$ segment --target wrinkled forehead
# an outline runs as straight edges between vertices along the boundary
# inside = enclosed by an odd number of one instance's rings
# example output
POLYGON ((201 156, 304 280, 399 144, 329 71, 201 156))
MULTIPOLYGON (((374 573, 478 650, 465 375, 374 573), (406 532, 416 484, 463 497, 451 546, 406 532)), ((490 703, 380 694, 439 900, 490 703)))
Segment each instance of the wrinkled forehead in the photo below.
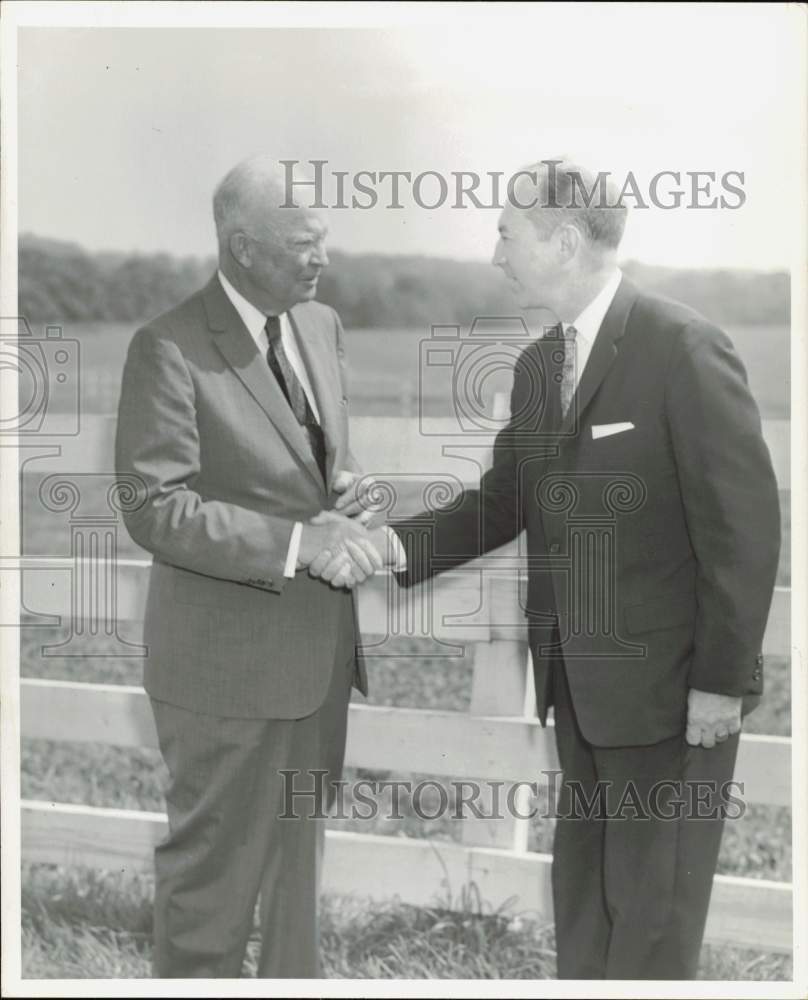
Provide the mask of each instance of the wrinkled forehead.
POLYGON ((274 213, 275 223, 277 230, 288 236, 305 236, 311 238, 320 238, 327 233, 327 225, 322 214, 311 209, 297 208, 280 208, 274 213))
POLYGON ((261 213, 261 225, 287 241, 321 239, 327 234, 328 229, 324 216, 315 210, 298 207, 285 208, 274 206, 267 206, 261 213))

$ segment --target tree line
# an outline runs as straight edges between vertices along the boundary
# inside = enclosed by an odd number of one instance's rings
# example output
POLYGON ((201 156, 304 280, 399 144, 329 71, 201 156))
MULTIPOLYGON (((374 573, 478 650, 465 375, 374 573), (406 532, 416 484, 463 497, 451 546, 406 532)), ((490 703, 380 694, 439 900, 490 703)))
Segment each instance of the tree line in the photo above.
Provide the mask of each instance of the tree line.
MULTIPOLYGON (((164 312, 204 285, 215 270, 215 259, 154 254, 90 253, 80 246, 23 233, 19 241, 19 303, 21 315, 33 323, 81 321, 139 322, 164 312)), ((331 263, 320 279, 318 298, 336 308, 347 328, 424 328, 436 323, 469 324, 475 316, 514 315, 514 303, 500 273, 488 263, 413 256, 329 252, 331 263)), ((630 261, 623 265, 624 271, 648 289, 690 305, 718 324, 788 324, 790 283, 786 272, 677 269, 652 266, 630 261)))

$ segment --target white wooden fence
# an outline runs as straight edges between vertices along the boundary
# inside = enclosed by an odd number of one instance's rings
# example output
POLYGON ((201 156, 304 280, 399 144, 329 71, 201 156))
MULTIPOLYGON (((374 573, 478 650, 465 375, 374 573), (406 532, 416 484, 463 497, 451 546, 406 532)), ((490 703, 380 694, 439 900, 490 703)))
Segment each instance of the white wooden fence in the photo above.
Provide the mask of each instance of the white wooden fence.
MULTIPOLYGON (((528 680, 526 636, 513 628, 520 619, 517 579, 513 574, 454 574, 443 576, 432 593, 434 636, 456 643, 474 643, 474 672, 471 711, 466 713, 352 705, 346 764, 370 769, 474 779, 533 780, 539 771, 557 767, 551 728, 543 731, 534 716, 528 680), (458 609, 476 610, 472 616, 457 620, 458 609)), ((462 843, 328 831, 325 889, 380 898, 396 896, 409 903, 427 905, 449 894, 456 901, 469 881, 476 884, 483 899, 494 908, 510 900, 514 907, 551 919, 549 856, 526 851, 528 820, 465 820, 462 843)), ((23 856, 28 860, 126 870, 151 869, 153 848, 166 832, 162 814, 39 801, 23 802, 23 856)), ((22 681, 21 723, 23 737, 132 746, 157 746, 147 697, 141 688, 28 679, 22 681)), ((772 950, 791 949, 791 885, 767 880, 716 876, 707 932, 708 939, 772 950)), ((791 741, 784 737, 743 736, 735 777, 744 784, 745 802, 790 805, 791 741)), ((23 604, 42 613, 70 615, 63 560, 29 560, 23 574, 23 604)), ((388 632, 388 599, 396 585, 382 575, 360 590, 360 619, 365 640, 388 632)), ((148 563, 131 561, 119 565, 117 620, 138 621, 142 615, 148 563)), ((777 590, 764 646, 769 654, 789 654, 789 591, 777 590)), ((417 635, 422 623, 414 621, 410 632, 417 635)))
MULTIPOLYGON (((543 730, 535 718, 524 621, 519 602, 518 570, 499 568, 481 574, 478 565, 436 580, 428 600, 410 591, 406 614, 400 614, 398 587, 384 574, 360 588, 360 620, 365 644, 395 633, 473 645, 474 671, 470 713, 351 705, 346 764, 369 769, 478 780, 533 781, 538 773, 557 768, 552 729, 543 730)), ((550 856, 527 851, 528 821, 511 817, 499 820, 464 820, 461 843, 328 831, 325 889, 378 898, 395 896, 419 906, 460 897, 470 882, 493 909, 511 900, 514 908, 551 920, 550 856)), ((122 629, 134 643, 143 614, 148 563, 131 559, 91 566, 86 559, 23 559, 22 608, 55 623, 65 619, 83 639, 122 629)), ((119 870, 151 870, 153 848, 166 834, 163 814, 27 800, 22 807, 23 856, 28 860, 94 866, 119 870)), ((21 720, 23 737, 127 746, 157 746, 147 695, 140 688, 26 679, 22 681, 21 720)), ((792 949, 792 885, 761 879, 716 876, 706 938, 778 952, 792 949)), ((419 469, 423 476, 450 471, 459 482, 473 478, 474 467, 445 447, 446 420, 419 428, 416 420, 372 419, 352 421, 353 448, 367 469, 419 469)), ((791 806, 791 740, 783 737, 743 735, 734 779, 743 783, 745 803, 791 806)), ((109 469, 110 423, 92 420, 50 468, 109 469)), ((790 657, 790 591, 777 588, 764 642, 765 654, 790 657)), ((767 421, 764 428, 782 490, 789 487, 788 421, 767 421)), ((474 459, 486 466, 483 441, 474 459)), ((72 530, 83 531, 79 517, 72 530)))

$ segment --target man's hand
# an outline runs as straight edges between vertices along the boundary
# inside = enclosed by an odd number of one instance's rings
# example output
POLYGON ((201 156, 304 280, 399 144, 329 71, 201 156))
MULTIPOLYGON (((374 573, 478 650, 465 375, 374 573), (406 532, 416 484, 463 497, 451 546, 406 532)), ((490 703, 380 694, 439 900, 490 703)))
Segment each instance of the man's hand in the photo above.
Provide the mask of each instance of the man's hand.
POLYGON ((352 587, 362 582, 383 566, 383 560, 378 547, 379 538, 373 539, 373 535, 355 520, 333 512, 322 512, 303 527, 298 558, 298 568, 308 567, 310 575, 321 578, 336 587, 352 587))
POLYGON ((379 503, 384 499, 378 493, 376 481, 370 476, 364 476, 341 469, 336 475, 332 483, 332 489, 341 494, 337 499, 335 505, 335 510, 339 513, 352 518, 356 518, 361 524, 367 524, 373 515, 379 509, 379 503))
POLYGON ((706 748, 713 748, 716 742, 723 742, 731 735, 739 732, 741 728, 741 718, 742 698, 706 692, 691 688, 688 697, 688 710, 686 736, 687 742, 694 746, 702 745, 706 748))

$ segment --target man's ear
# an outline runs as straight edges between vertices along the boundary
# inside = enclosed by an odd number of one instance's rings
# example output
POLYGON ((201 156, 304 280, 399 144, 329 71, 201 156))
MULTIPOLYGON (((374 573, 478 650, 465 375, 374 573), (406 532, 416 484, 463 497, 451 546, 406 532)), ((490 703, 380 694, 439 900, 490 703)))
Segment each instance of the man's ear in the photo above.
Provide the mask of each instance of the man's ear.
POLYGON ((252 254, 249 239, 244 233, 238 232, 231 234, 229 240, 229 245, 230 251, 235 260, 242 266, 246 268, 250 268, 252 263, 252 254))
POLYGON ((582 239, 582 235, 580 231, 576 226, 570 224, 566 224, 558 227, 555 234, 558 250, 562 258, 566 262, 572 260, 578 253, 580 249, 582 239))

